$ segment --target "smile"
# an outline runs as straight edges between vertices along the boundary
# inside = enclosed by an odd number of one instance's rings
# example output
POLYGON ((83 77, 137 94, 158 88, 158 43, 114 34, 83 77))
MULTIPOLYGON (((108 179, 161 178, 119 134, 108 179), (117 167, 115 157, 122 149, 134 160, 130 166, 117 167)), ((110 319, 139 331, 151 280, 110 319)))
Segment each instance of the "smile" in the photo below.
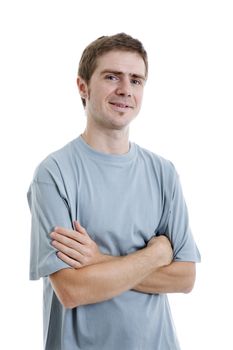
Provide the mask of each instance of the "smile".
POLYGON ((124 109, 133 108, 133 107, 126 104, 121 103, 117 102, 109 102, 109 103, 117 108, 122 109, 124 109))

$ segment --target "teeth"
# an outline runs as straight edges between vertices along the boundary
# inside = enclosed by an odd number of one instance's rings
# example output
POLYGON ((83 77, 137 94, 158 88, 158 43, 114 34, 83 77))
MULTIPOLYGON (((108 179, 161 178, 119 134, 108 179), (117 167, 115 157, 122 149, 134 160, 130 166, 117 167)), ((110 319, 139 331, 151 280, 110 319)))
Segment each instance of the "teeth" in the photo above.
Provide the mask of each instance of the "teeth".
POLYGON ((126 108, 133 108, 130 106, 122 103, 112 102, 108 102, 111 104, 116 106, 116 107, 128 109, 126 108))
POLYGON ((122 104, 118 103, 114 103, 114 105, 116 105, 118 107, 122 108, 126 108, 129 106, 122 104))

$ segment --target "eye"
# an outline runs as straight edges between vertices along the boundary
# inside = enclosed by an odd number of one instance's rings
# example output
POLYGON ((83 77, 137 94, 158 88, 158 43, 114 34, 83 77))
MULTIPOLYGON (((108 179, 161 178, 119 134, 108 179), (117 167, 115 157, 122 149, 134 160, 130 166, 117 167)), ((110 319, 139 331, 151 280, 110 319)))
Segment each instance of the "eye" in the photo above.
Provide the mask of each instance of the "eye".
POLYGON ((118 80, 118 77, 112 74, 109 74, 105 76, 106 81, 107 80, 114 81, 118 80))
POLYGON ((142 81, 138 79, 131 79, 131 83, 135 85, 142 85, 142 81))

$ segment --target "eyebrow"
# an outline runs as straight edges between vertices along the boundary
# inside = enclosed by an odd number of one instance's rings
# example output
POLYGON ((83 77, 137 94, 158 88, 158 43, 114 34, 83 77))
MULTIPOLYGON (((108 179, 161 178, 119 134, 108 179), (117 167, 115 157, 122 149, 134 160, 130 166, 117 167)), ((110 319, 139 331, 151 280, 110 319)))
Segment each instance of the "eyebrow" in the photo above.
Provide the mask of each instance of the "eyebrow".
MULTIPOLYGON (((100 72, 102 73, 99 74, 103 75, 107 73, 112 74, 118 75, 122 75, 126 74, 120 71, 115 71, 110 69, 106 69, 100 72)), ((146 78, 146 77, 142 75, 133 73, 130 73, 129 75, 134 78, 138 78, 144 80, 145 82, 146 78)))

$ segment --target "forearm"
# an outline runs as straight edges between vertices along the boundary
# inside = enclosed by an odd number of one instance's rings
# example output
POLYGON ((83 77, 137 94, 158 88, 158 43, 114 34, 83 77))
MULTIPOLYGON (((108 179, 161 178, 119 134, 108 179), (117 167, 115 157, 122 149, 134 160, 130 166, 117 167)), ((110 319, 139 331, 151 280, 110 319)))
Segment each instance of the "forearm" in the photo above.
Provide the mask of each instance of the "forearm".
MULTIPOLYGON (((140 285, 143 280, 147 281, 147 277, 160 267, 170 264, 172 260, 172 249, 169 240, 164 236, 153 237, 148 243, 147 246, 133 253, 123 257, 114 257, 102 254, 99 250, 96 244, 81 225, 77 223, 76 227, 77 231, 69 230, 65 228, 58 227, 50 234, 53 239, 52 244, 58 251, 58 257, 74 269, 63 269, 51 275, 50 278, 55 291, 62 304, 66 307, 72 308, 81 305, 99 302, 110 299, 126 291, 134 288, 138 285, 140 289, 145 287, 140 285)), ((148 287, 146 282, 146 289, 148 287)))
POLYGON ((195 280, 195 263, 191 262, 172 262, 171 264, 166 266, 160 267, 147 276, 135 287, 133 289, 140 292, 153 294, 158 293, 187 293, 191 291, 193 287, 195 280))
POLYGON ((65 307, 72 308, 82 305, 100 302, 110 299, 128 290, 132 289, 148 276, 156 269, 160 266, 160 258, 156 259, 152 247, 147 247, 127 256, 121 257, 105 257, 106 261, 93 265, 88 266, 78 269, 65 269, 57 272, 50 276, 53 287, 58 296, 58 297, 65 307))

